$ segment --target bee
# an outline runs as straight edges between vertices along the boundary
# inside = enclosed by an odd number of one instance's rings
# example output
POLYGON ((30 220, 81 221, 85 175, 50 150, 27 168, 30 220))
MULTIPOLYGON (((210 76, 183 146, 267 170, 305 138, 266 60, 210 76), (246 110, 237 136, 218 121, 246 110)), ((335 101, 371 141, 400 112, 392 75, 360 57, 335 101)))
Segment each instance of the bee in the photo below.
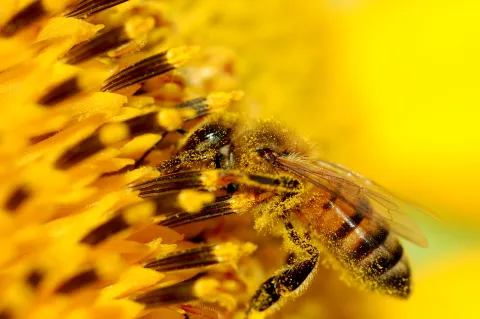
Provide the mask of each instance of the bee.
POLYGON ((333 257, 352 277, 362 282, 371 289, 391 295, 404 298, 411 293, 411 272, 408 259, 398 238, 400 236, 422 247, 427 247, 427 239, 405 212, 411 206, 368 179, 340 165, 330 163, 319 159, 310 143, 273 120, 249 120, 234 114, 224 112, 208 116, 182 139, 175 156, 159 164, 160 177, 137 184, 133 187, 144 199, 156 199, 166 208, 171 193, 191 188, 215 194, 215 201, 207 205, 198 213, 185 215, 174 213, 167 215, 161 224, 173 227, 224 215, 247 212, 254 215, 256 229, 280 235, 291 249, 294 256, 285 267, 264 281, 252 298, 246 313, 268 313, 307 286, 319 263, 321 252, 333 257))

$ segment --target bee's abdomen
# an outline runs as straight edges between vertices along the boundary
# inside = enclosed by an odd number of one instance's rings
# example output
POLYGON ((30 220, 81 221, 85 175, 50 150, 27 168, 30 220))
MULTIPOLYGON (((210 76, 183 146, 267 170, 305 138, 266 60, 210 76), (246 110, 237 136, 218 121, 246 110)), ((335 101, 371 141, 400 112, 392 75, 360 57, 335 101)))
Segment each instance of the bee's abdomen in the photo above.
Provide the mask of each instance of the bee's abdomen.
POLYGON ((407 258, 396 236, 390 233, 387 222, 373 212, 373 208, 366 197, 355 203, 350 203, 342 198, 331 196, 329 201, 322 205, 322 213, 316 215, 321 217, 316 220, 317 228, 326 240, 327 246, 348 270, 352 271, 355 276, 359 277, 370 286, 383 290, 390 294, 402 297, 408 296, 410 289, 410 271, 407 258))
POLYGON ((390 294, 402 297, 408 296, 410 289, 410 271, 407 259, 401 246, 396 236, 390 233, 387 228, 370 219, 367 215, 362 222, 357 226, 356 230, 351 232, 348 236, 338 242, 338 247, 342 259, 351 270, 373 286, 386 291, 390 294))

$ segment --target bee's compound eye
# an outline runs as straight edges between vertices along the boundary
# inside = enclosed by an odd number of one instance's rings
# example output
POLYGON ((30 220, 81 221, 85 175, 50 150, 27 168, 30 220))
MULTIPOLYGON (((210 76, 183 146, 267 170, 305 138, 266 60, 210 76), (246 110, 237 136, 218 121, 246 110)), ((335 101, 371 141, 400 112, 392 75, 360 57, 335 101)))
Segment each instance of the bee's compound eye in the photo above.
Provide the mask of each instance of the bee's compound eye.
POLYGON ((277 159, 277 155, 273 150, 266 148, 262 148, 264 149, 259 149, 255 151, 259 154, 260 158, 261 157, 270 163, 275 164, 277 159))

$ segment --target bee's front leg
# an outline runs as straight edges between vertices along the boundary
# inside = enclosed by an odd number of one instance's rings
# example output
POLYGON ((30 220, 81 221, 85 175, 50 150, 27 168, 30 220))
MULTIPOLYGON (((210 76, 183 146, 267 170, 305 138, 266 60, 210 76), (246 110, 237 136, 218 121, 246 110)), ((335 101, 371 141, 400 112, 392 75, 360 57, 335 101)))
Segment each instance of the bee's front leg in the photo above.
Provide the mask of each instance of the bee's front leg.
POLYGON ((293 295, 298 295, 308 284, 318 263, 319 253, 317 249, 299 236, 291 223, 287 221, 285 225, 289 239, 306 253, 308 257, 292 263, 288 263, 283 270, 266 280, 257 291, 251 300, 247 312, 247 318, 254 313, 262 315, 267 314, 281 305, 282 301, 293 295))

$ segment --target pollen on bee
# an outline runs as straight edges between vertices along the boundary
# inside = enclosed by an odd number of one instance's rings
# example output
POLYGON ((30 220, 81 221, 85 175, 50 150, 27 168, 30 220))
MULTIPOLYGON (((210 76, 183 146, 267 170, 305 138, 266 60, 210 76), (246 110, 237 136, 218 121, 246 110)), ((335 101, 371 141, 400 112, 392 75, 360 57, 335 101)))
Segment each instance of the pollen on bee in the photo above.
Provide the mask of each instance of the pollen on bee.
POLYGON ((214 194, 207 192, 202 192, 195 190, 189 189, 185 189, 180 192, 177 198, 179 204, 182 209, 189 213, 194 213, 200 211, 204 206, 206 204, 213 202, 215 198, 214 194))
POLYGON ((243 213, 241 212, 248 211, 256 202, 256 200, 255 195, 247 193, 243 194, 239 194, 234 197, 231 202, 231 206, 233 210, 238 211, 238 213, 243 213))

